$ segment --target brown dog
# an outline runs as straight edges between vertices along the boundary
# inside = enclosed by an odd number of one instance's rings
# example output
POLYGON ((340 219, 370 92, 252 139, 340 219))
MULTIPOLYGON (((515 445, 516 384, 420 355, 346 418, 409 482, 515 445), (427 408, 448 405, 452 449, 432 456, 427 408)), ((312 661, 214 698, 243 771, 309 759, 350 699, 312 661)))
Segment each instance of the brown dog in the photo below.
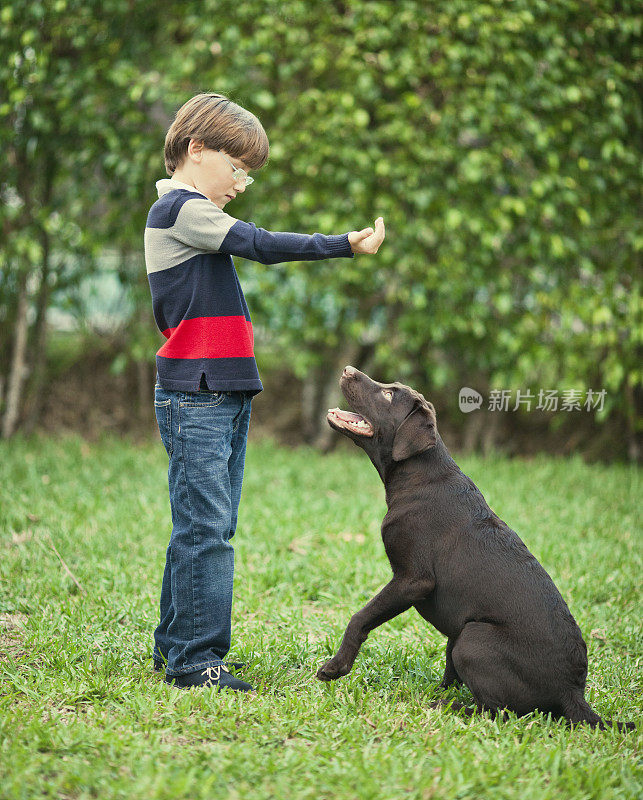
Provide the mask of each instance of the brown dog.
MULTIPOLYGON (((394 576, 373 600, 351 618, 337 654, 318 669, 317 678, 327 681, 348 674, 369 631, 413 606, 448 639, 442 688, 461 681, 472 691, 478 710, 497 711, 506 707, 521 716, 537 709, 571 721, 604 727, 604 722, 583 698, 587 672, 587 649, 580 630, 552 580, 514 531, 490 509, 477 487, 457 466, 437 432, 435 409, 421 394, 399 383, 381 384, 349 365, 340 379, 341 390, 355 412, 329 410, 328 423, 365 450, 384 482, 388 509, 382 524, 383 542, 394 576)), ((616 723, 621 727, 634 727, 632 723, 616 723)))

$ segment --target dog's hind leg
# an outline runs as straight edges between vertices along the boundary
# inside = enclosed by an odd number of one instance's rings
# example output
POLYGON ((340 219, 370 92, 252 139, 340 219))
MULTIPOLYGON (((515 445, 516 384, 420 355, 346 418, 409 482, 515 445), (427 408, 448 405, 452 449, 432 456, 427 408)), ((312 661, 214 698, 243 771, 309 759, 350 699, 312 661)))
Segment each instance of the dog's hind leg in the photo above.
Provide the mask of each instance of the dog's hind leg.
POLYGON ((446 652, 446 662, 444 674, 439 686, 441 688, 447 688, 453 684, 458 685, 462 683, 462 681, 457 672, 454 666, 452 656, 452 652, 455 642, 455 638, 449 638, 447 643, 446 652))
POLYGON ((456 672, 473 694, 477 707, 490 711, 506 708, 521 716, 538 708, 542 711, 554 713, 560 710, 555 686, 543 676, 513 636, 493 622, 471 621, 464 626, 452 649, 452 659, 456 672))

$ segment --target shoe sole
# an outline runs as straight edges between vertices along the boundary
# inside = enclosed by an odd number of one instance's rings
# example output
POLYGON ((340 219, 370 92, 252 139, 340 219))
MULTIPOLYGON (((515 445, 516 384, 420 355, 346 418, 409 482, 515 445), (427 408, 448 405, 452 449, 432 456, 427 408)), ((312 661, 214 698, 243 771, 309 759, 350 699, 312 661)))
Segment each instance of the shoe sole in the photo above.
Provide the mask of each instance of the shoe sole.
POLYGON ((188 691, 196 689, 216 689, 218 693, 225 690, 229 691, 238 692, 245 694, 256 694, 256 690, 254 688, 250 689, 238 689, 228 686, 221 687, 215 684, 205 684, 190 686, 180 686, 165 680, 165 683, 173 688, 183 691, 188 691))

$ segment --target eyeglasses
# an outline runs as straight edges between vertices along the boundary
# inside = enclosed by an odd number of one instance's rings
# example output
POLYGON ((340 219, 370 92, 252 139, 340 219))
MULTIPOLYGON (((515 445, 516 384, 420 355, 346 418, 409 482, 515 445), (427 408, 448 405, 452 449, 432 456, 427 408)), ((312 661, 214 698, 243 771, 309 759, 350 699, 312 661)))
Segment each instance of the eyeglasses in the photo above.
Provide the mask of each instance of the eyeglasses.
POLYGON ((235 166, 221 151, 217 151, 222 155, 224 159, 228 162, 233 170, 233 182, 242 184, 246 187, 254 182, 254 178, 250 177, 243 169, 235 167, 235 166))

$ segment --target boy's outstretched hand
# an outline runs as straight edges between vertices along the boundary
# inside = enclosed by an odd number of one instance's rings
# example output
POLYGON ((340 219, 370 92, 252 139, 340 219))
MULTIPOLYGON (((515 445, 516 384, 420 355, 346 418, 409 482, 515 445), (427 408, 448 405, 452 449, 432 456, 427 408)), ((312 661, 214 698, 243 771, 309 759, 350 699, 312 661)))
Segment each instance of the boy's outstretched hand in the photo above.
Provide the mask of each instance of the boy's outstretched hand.
POLYGON ((375 229, 371 228, 367 228, 360 231, 353 231, 348 234, 348 240, 353 253, 368 254, 376 254, 385 236, 385 228, 382 216, 375 220, 375 229))

